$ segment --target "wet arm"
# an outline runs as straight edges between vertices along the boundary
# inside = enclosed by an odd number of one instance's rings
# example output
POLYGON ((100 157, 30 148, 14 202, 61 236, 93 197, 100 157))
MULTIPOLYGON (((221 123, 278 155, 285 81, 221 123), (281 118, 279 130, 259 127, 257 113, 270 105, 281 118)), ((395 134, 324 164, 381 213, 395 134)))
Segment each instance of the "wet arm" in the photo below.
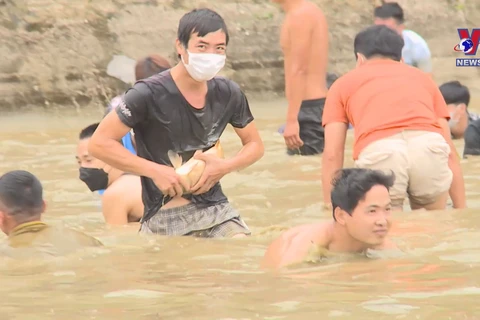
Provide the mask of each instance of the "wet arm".
POLYGON ((344 151, 348 124, 341 122, 334 122, 326 125, 325 128, 325 146, 322 158, 322 185, 324 201, 325 204, 331 204, 331 199, 330 195, 331 191, 331 183, 335 173, 339 170, 343 168, 344 160, 344 151))
POLYGON ((93 135, 89 143, 89 153, 93 156, 103 161, 113 167, 125 172, 147 177, 151 177, 152 173, 158 165, 152 162, 139 157, 133 154, 121 144, 121 140, 129 131, 131 129, 122 122, 116 112, 110 112, 101 122, 99 126, 93 135))
POLYGON ((288 22, 289 26, 288 37, 288 45, 287 49, 289 58, 286 62, 285 67, 285 81, 288 85, 286 89, 288 102, 287 118, 287 122, 292 121, 298 121, 298 115, 301 104, 305 96, 305 90, 307 83, 308 61, 309 48, 311 39, 311 27, 309 21, 302 20, 302 16, 298 16, 292 15, 288 22))
POLYGON ((225 161, 228 173, 229 172, 240 170, 249 166, 261 159, 264 153, 264 147, 263 142, 256 127, 255 122, 251 121, 246 127, 242 128, 233 128, 241 140, 243 146, 241 150, 237 154, 237 155, 225 161))
POLYGON ((458 154, 451 138, 451 135, 447 120, 445 118, 441 118, 438 120, 443 129, 443 135, 450 147, 451 151, 449 157, 449 166, 452 172, 453 176, 452 183, 449 192, 450 197, 452 200, 454 208, 466 208, 466 199, 464 179, 463 174, 460 163, 460 158, 458 154))
POLYGON ((340 78, 331 87, 328 92, 323 115, 323 120, 325 145, 322 160, 322 186, 324 201, 324 205, 330 205, 331 200, 331 181, 336 171, 343 168, 345 143, 349 120, 344 108, 344 100, 343 96, 348 94, 344 92, 344 88, 348 87, 348 83, 344 84, 340 78))
POLYGON ((450 117, 446 103, 440 91, 434 82, 429 79, 432 87, 434 102, 434 110, 438 118, 438 122, 442 129, 443 136, 449 145, 451 150, 449 157, 449 166, 453 175, 452 183, 449 192, 450 197, 453 203, 454 208, 466 208, 466 200, 464 180, 460 162, 460 158, 453 143, 449 126, 448 121, 450 117))

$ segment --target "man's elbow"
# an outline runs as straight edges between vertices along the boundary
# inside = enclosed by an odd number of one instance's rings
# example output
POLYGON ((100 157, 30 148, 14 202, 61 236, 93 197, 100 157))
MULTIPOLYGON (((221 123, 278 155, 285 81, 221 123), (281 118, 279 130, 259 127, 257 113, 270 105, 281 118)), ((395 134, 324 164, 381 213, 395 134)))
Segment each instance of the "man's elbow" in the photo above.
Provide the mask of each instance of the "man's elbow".
POLYGON ((263 157, 265 153, 265 149, 263 141, 260 138, 257 142, 257 161, 259 160, 263 157))
POLYGON ((253 153, 253 157, 255 162, 259 160, 264 156, 265 150, 265 149, 263 141, 260 136, 248 140, 244 142, 244 146, 248 146, 252 149, 250 149, 251 154, 253 153), (252 151, 253 148, 253 152, 252 151))
POLYGON ((101 159, 103 147, 102 138, 94 134, 91 138, 88 144, 88 151, 90 155, 96 158, 101 159))

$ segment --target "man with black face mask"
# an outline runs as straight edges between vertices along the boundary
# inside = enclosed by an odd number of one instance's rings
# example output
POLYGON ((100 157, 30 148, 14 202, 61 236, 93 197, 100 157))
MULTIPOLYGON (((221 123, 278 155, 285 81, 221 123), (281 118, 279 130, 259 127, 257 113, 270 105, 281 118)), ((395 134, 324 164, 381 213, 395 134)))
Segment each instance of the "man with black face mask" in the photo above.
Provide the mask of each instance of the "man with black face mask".
POLYGON ((79 165, 79 177, 87 186, 92 192, 105 189, 102 198, 102 212, 107 224, 118 225, 126 224, 130 222, 137 222, 142 218, 144 208, 141 196, 141 182, 138 176, 127 174, 106 164, 100 160, 91 156, 88 151, 88 142, 98 126, 98 122, 85 128, 80 132, 76 158, 79 165))

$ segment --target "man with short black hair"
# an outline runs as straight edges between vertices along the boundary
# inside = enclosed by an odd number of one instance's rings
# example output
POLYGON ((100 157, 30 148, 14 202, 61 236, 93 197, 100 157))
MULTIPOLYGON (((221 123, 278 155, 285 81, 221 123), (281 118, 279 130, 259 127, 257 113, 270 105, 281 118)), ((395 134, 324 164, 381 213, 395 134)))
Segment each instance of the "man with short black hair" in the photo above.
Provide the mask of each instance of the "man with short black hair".
POLYGON ((145 209, 140 232, 180 236, 186 235, 206 237, 239 237, 251 234, 250 230, 235 209, 231 206, 222 190, 219 180, 228 173, 250 166, 263 156, 264 148, 246 98, 239 86, 232 81, 215 75, 224 67, 229 36, 225 22, 219 14, 209 9, 196 9, 182 16, 179 24, 176 43, 176 49, 181 61, 171 69, 138 82, 126 92, 121 105, 103 119, 90 141, 89 148, 92 155, 121 170, 137 174, 141 177, 145 209), (194 158, 205 162, 206 166, 200 179, 196 185, 190 186, 176 173, 169 157, 169 151, 179 154, 184 161, 194 158), (221 159, 217 156, 202 153, 217 143, 228 124, 232 125, 243 146, 237 155, 229 159, 221 159), (130 128, 134 129, 138 156, 132 155, 118 141, 130 128))
POLYGON ((393 186, 395 178, 393 174, 388 175, 380 171, 354 168, 352 169, 344 169, 337 172, 332 182, 331 200, 333 208, 333 221, 297 226, 284 233, 271 244, 265 254, 262 264, 263 268, 279 268, 304 261, 315 249, 324 248, 334 252, 349 252, 353 253, 364 252, 369 249, 392 249, 397 247, 387 238, 391 225, 391 201, 389 195, 389 189, 393 186))
POLYGON ((16 248, 34 247, 49 244, 49 254, 63 254, 71 252, 81 247, 98 246, 102 246, 101 242, 94 238, 77 231, 65 228, 61 229, 54 228, 42 222, 41 219, 46 207, 43 197, 43 188, 40 182, 34 175, 29 172, 21 170, 14 170, 6 173, 0 177, 0 228, 8 237, 8 242, 11 247, 16 248))
POLYGON ((375 8, 374 13, 375 18, 374 22, 378 25, 386 25, 402 35, 404 41, 404 45, 402 51, 402 56, 405 63, 418 68, 428 73, 432 72, 431 52, 425 40, 414 31, 405 29, 404 22, 404 13, 402 7, 396 2, 383 2, 382 5, 375 8))
POLYGON ((469 88, 457 81, 450 81, 442 84, 439 89, 444 98, 450 113, 450 117, 449 123, 453 139, 459 139, 464 137, 465 131, 470 122, 472 122, 478 119, 478 115, 469 112, 468 107, 470 100, 470 95, 469 88))
POLYGON ((457 154, 451 138, 448 122, 450 116, 445 102, 437 86, 430 76, 419 70, 401 62, 403 39, 398 33, 383 25, 374 25, 359 32, 354 39, 354 53, 357 59, 357 68, 340 77, 330 88, 324 112, 323 124, 325 128, 325 147, 322 163, 322 174, 324 198, 327 203, 330 198, 330 182, 334 172, 343 167, 346 133, 349 122, 354 126, 355 134, 353 157, 357 167, 394 171, 397 180, 390 190, 393 206, 398 210, 402 210, 404 199, 408 196, 411 209, 441 210, 446 208, 449 192, 455 208, 466 208, 465 189, 462 172, 457 154))
POLYGON ((88 151, 88 146, 92 136, 96 130, 99 124, 95 123, 86 127, 80 132, 77 147, 76 159, 79 166, 79 177, 87 186, 92 192, 102 190, 102 212, 106 223, 110 225, 124 225, 131 222, 139 222, 143 214, 144 208, 141 195, 142 191, 140 177, 131 174, 127 174, 120 170, 112 167, 100 160, 92 156, 88 151))

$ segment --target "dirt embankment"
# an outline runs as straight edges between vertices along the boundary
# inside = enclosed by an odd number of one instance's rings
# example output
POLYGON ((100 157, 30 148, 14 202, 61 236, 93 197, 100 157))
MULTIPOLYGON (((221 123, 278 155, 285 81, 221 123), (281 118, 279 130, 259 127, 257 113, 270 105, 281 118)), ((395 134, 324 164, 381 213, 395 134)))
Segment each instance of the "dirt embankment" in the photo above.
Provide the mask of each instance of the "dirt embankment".
MULTIPOLYGON (((282 58, 278 42, 279 27, 283 16, 280 9, 266 0, 212 0, 208 1, 176 0, 0 0, 0 55, 0 108, 5 109, 34 105, 52 105, 56 104, 77 107, 92 103, 103 103, 123 88, 121 82, 106 75, 106 66, 114 54, 122 54, 136 59, 155 52, 168 56, 172 62, 176 62, 173 47, 178 20, 187 11, 197 6, 209 5, 223 15, 229 26, 232 36, 227 67, 224 72, 240 84, 249 93, 283 92, 282 58)), ((453 47, 459 41, 456 27, 479 27, 480 15, 480 1, 466 0, 400 0, 406 11, 408 27, 418 32, 428 41, 434 56, 434 67, 435 77, 438 82, 453 79, 464 81, 473 88, 480 89, 478 68, 456 68, 453 47)), ((357 31, 371 23, 374 0, 315 0, 326 12, 330 31, 330 71, 341 74, 353 67, 352 39, 357 31)))

